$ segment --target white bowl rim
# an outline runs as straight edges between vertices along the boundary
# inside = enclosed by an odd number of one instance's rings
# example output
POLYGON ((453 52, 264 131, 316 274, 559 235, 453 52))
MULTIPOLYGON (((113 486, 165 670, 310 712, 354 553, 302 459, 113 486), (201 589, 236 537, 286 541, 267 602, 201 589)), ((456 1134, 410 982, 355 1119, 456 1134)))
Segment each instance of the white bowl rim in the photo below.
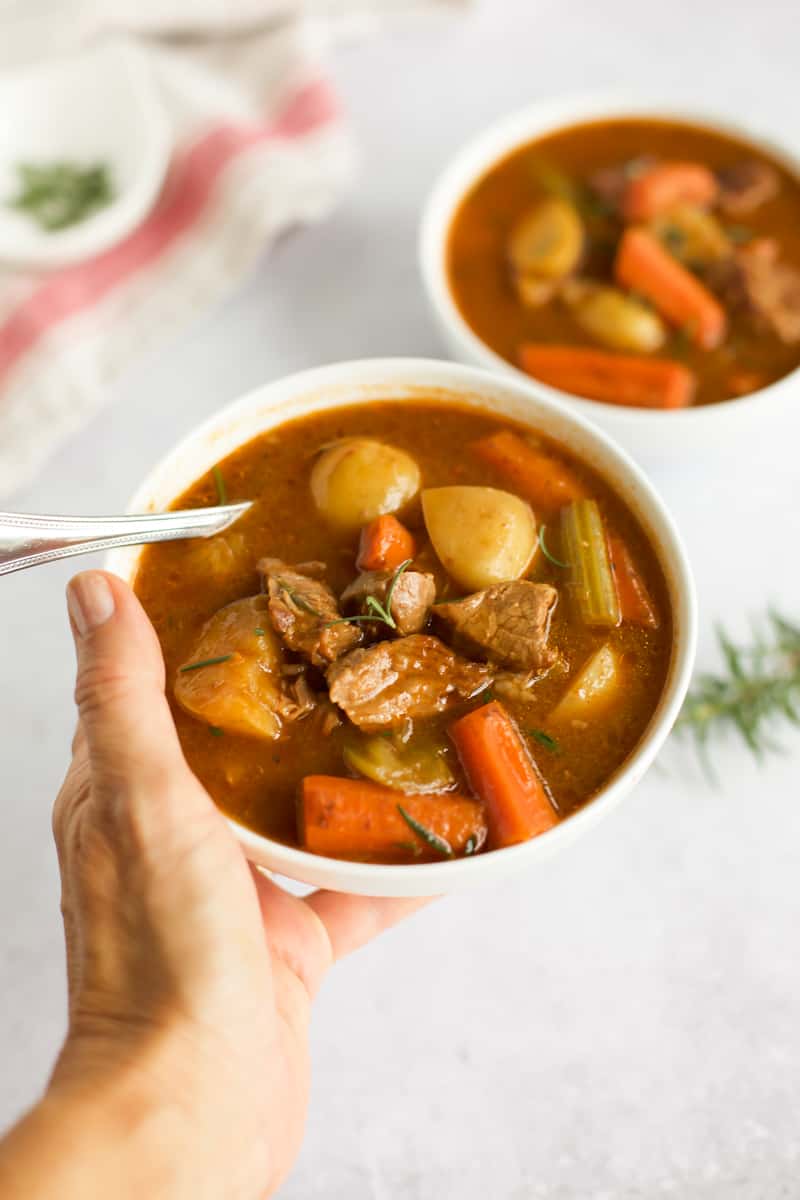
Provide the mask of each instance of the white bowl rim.
MULTIPOLYGON (((217 411, 170 450, 143 480, 126 509, 138 513, 152 508, 151 495, 157 480, 170 470, 170 464, 194 444, 213 439, 228 424, 255 407, 266 408, 292 396, 315 396, 325 389, 345 387, 378 389, 390 386, 442 391, 482 397, 489 412, 491 394, 505 393, 524 406, 532 403, 538 410, 530 425, 537 426, 548 413, 599 449, 607 461, 596 468, 616 489, 636 491, 639 520, 650 530, 672 596, 673 648, 667 679, 657 707, 637 746, 604 786, 582 808, 536 839, 484 855, 426 864, 375 864, 323 857, 268 838, 225 816, 251 861, 293 879, 355 893, 378 896, 430 896, 476 885, 488 877, 502 878, 528 861, 547 856, 592 826, 627 794, 649 768, 672 728, 688 688, 695 657, 697 637, 697 602, 693 577, 684 544, 671 515, 647 476, 628 454, 599 428, 538 388, 474 367, 438 360, 399 357, 334 363, 287 376, 255 389, 217 411)), ((112 550, 106 558, 106 568, 132 580, 141 547, 112 550)), ((252 433, 226 450, 225 455, 257 436, 252 433)), ((340 401, 341 406, 363 402, 352 396, 340 401)), ((566 442, 566 436, 560 433, 555 440, 566 442)), ((281 420, 264 428, 279 428, 281 420)))
POLYGON ((788 140, 715 106, 678 99, 674 96, 618 89, 594 93, 576 92, 538 101, 508 113, 477 132, 454 153, 436 179, 423 209, 418 235, 418 264, 428 298, 443 325, 468 356, 486 369, 510 373, 519 380, 532 381, 552 398, 565 401, 591 420, 623 422, 641 430, 651 422, 681 424, 689 438, 692 428, 720 418, 718 410, 741 414, 778 397, 800 370, 799 366, 757 391, 717 403, 666 411, 614 405, 565 392, 537 380, 497 353, 475 333, 459 310, 449 286, 446 268, 446 244, 455 212, 473 186, 512 151, 562 128, 612 119, 658 118, 702 127, 753 145, 779 162, 800 181, 800 143, 795 150, 788 140))

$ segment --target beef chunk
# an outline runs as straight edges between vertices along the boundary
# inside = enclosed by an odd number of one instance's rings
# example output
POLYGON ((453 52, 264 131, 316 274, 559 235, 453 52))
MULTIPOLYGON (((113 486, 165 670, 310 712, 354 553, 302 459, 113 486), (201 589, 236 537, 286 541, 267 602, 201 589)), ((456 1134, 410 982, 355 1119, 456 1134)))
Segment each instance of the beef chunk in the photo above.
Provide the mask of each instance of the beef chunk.
POLYGON ((551 666, 557 654, 548 644, 550 619, 559 595, 551 585, 520 580, 497 584, 459 600, 438 605, 434 608, 434 616, 448 631, 455 643, 466 652, 519 671, 540 671, 551 666))
POLYGON ((399 725, 407 720, 428 717, 442 711, 454 703, 474 696, 492 681, 488 666, 471 663, 459 657, 435 637, 417 634, 354 650, 331 666, 327 673, 330 697, 358 727, 369 729, 399 725))
POLYGON ((315 698, 301 676, 286 677, 283 673, 283 661, 280 642, 268 625, 268 598, 257 596, 235 602, 218 611, 203 627, 197 644, 177 676, 174 691, 178 703, 193 716, 211 725, 236 734, 267 739, 279 738, 284 722, 299 719, 314 709, 315 698))
POLYGON ((778 244, 772 238, 760 238, 738 249, 733 256, 709 269, 706 277, 710 287, 717 292, 730 309, 746 312, 758 326, 775 334, 786 344, 800 343, 800 270, 780 261, 778 244))
POLYGON ((279 560, 267 558, 260 561, 258 568, 263 577, 269 600, 269 616, 272 624, 286 646, 304 657, 313 665, 323 669, 360 642, 362 633, 356 624, 330 624, 342 619, 335 596, 328 584, 317 578, 321 564, 302 564, 292 567, 279 560))
MULTIPOLYGON (((392 593, 391 614, 396 623, 398 633, 402 635, 419 632, 425 626, 430 609, 435 599, 435 582, 431 574, 413 570, 407 570, 397 576, 392 593)), ((395 572, 389 571, 362 572, 345 590, 340 601, 344 612, 367 614, 366 598, 372 594, 381 604, 385 603, 395 572)))
POLYGON ((745 160, 716 172, 720 188, 718 206, 726 216, 737 217, 748 214, 775 196, 779 190, 780 182, 777 171, 769 164, 755 160, 745 160))

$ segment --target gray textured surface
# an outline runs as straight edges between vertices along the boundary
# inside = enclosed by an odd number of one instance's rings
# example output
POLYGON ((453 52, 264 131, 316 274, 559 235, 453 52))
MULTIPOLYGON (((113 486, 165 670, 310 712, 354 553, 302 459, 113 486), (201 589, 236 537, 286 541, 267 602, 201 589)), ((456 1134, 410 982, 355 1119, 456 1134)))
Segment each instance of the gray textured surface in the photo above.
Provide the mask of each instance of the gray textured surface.
MULTIPOLYGON (((722 789, 710 791, 685 754, 671 747, 664 772, 653 773, 621 809, 567 855, 502 888, 438 904, 341 967, 324 988, 313 1027, 315 1082, 307 1142, 284 1200, 484 1200, 642 1200, 671 1195, 701 1200, 770 1200, 797 1195, 800 1152, 800 967, 796 941, 800 919, 798 739, 789 737, 787 754, 759 772, 734 745, 721 758, 722 789)), ((94 512, 118 509, 153 459, 196 421, 243 390, 293 368, 348 356, 439 351, 416 283, 414 234, 418 207, 440 163, 473 129, 508 108, 556 90, 643 83, 729 104, 789 131, 797 103, 798 34, 795 4, 730 2, 686 3, 493 0, 462 23, 360 43, 340 52, 334 66, 364 147, 364 166, 355 191, 327 226, 288 237, 235 299, 126 377, 106 411, 59 456, 17 507, 94 512)), ((0 1123, 12 1119, 40 1090, 63 1030, 64 987, 56 871, 48 815, 71 737, 71 658, 61 600, 68 568, 56 566, 1 581, 0 606, 3 634, 0 990, 0 1123)), ((711 621, 720 617, 740 632, 768 598, 799 615, 797 430, 773 430, 765 423, 763 440, 737 460, 721 445, 717 459, 658 479, 685 531, 696 566, 703 612, 702 659, 712 662, 711 621)))

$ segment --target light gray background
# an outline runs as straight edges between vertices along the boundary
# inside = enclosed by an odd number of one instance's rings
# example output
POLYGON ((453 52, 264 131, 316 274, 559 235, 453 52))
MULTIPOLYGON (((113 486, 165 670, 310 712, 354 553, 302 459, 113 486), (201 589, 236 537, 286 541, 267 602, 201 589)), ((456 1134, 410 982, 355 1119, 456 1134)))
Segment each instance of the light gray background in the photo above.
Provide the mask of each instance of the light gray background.
MULTIPOLYGON (((438 904, 340 967, 323 989, 312 1030, 315 1078, 307 1141, 294 1175, 282 1191, 286 1200, 485 1200, 611 1200, 675 1195, 700 1200, 773 1200, 800 1194, 800 964, 798 960, 800 804, 796 733, 785 738, 788 753, 761 770, 733 743, 720 754, 721 789, 707 787, 688 752, 676 746, 619 812, 562 857, 503 887, 438 904)), ((190 426, 244 390, 290 370, 338 358, 389 353, 441 353, 420 293, 415 264, 415 228, 420 204, 438 168, 463 139, 502 111, 556 91, 634 84, 681 92, 755 116, 796 138, 798 23, 795 2, 591 0, 493 0, 462 20, 387 34, 338 50, 332 65, 363 148, 358 185, 327 225, 285 238, 238 295, 168 348, 142 361, 116 389, 105 412, 51 463, 36 485, 16 498, 19 509, 98 512, 119 509, 150 463, 190 426)), ((49 829, 49 809, 65 764, 73 721, 70 696, 72 660, 61 599, 68 568, 56 566, 2 580, 0 930, 0 1122, 9 1121, 38 1095, 64 1029, 64 987, 57 876, 49 829)), ((713 663, 712 622, 721 618, 738 634, 769 599, 800 618, 797 428, 776 430, 766 419, 761 441, 737 457, 721 441, 714 459, 659 473, 657 479, 682 525, 694 560, 702 604, 701 662, 713 663)))

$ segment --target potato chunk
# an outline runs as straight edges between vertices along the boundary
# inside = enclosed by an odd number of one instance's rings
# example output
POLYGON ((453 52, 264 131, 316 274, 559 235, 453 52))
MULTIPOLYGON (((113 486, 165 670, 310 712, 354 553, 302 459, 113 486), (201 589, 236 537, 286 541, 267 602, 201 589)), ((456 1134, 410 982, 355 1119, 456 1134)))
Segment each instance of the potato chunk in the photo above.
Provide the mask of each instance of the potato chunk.
POLYGON ((643 353, 654 352, 662 346, 666 338, 666 327, 656 312, 646 304, 612 287, 577 282, 565 290, 564 297, 579 325, 595 340, 613 349, 643 353))
POLYGON ((616 697, 620 682, 620 663, 617 655, 607 643, 594 653, 571 684, 568 690, 551 714, 551 720, 563 722, 578 720, 585 721, 603 711, 616 697))
POLYGON ((280 672, 282 657, 279 641, 270 624, 267 596, 256 596, 232 603, 214 614, 202 629, 200 638, 189 659, 178 672, 174 690, 176 699, 187 712, 210 725, 247 736, 274 739, 280 736, 283 720, 299 716, 298 706, 284 691, 280 672), (225 661, 194 666, 217 658, 225 661))
POLYGON ((320 513, 334 526, 343 530, 355 530, 378 516, 402 509, 418 492, 420 485, 420 473, 417 463, 404 451, 376 440, 351 436, 338 441, 321 452, 313 466, 310 483, 313 498, 320 513))
POLYGON ((562 198, 552 197, 542 201, 524 213, 513 227, 508 245, 508 254, 512 267, 521 276, 531 275, 546 279, 560 279, 571 273, 577 265, 583 249, 584 233, 582 221, 574 205, 562 198))
POLYGON ((498 489, 474 486, 449 486, 422 491, 422 504, 426 527, 435 551, 445 569, 458 584, 470 591, 478 591, 496 583, 520 578, 529 566, 537 546, 536 522, 530 506, 517 496, 498 489))

